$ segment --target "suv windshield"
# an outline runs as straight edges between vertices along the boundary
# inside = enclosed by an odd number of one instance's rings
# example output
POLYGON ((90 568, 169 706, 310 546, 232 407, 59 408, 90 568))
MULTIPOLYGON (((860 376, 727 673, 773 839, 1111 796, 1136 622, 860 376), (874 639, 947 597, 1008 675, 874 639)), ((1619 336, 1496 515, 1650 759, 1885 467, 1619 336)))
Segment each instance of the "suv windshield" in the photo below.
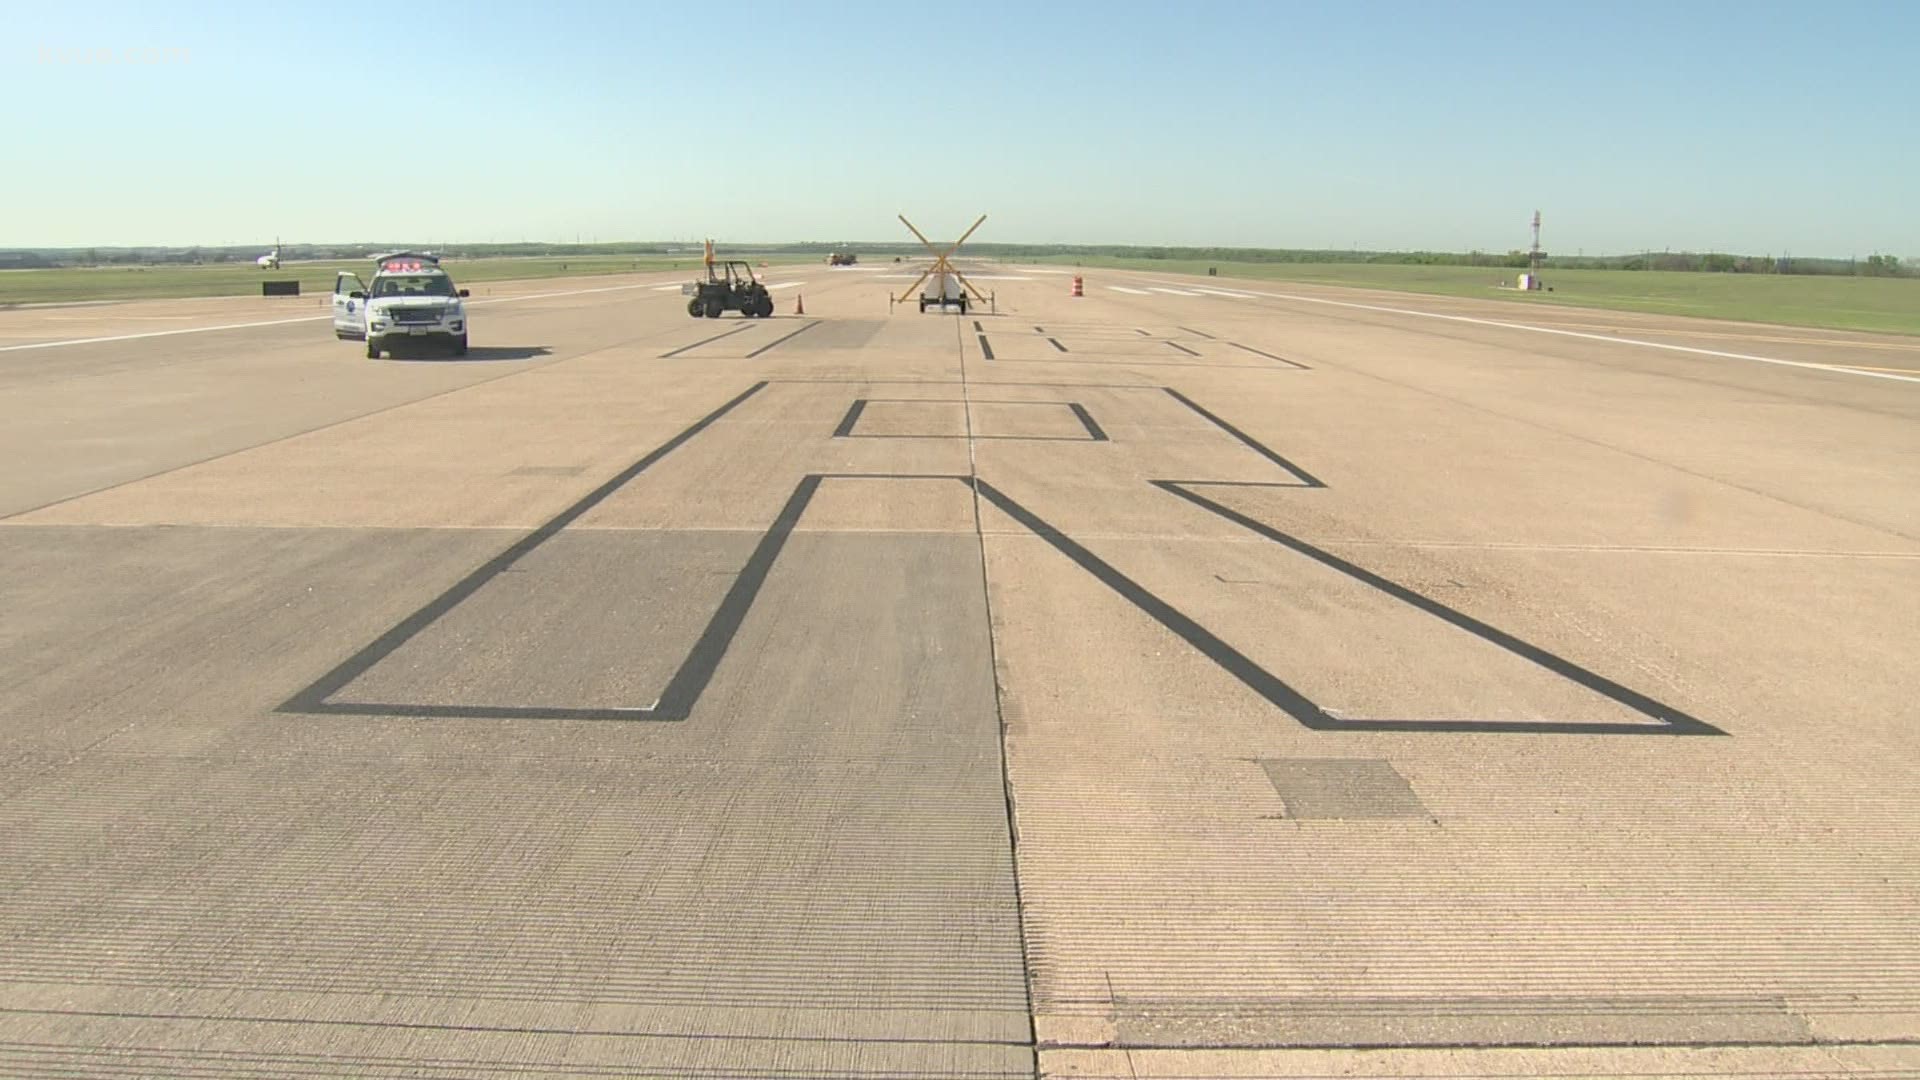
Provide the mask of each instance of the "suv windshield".
POLYGON ((433 296, 450 297, 455 295, 455 289, 449 276, 443 273, 430 274, 384 275, 375 278, 372 295, 376 297, 399 296, 433 296))

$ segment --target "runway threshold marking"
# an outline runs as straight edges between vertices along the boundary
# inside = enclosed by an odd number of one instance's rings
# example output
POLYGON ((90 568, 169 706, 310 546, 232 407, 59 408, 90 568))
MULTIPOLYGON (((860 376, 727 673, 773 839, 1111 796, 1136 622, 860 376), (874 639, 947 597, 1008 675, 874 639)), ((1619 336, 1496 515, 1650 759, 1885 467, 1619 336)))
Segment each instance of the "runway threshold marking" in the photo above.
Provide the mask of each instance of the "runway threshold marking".
MULTIPOLYGON (((1680 353, 1738 360, 1812 370, 1845 373, 1900 382, 1920 383, 1920 374, 1898 374, 1842 364, 1799 361, 1687 346, 1642 339, 1590 333, 1489 319, 1289 294, 1258 292, 1250 295, 1283 300, 1418 317, 1602 342, 1632 345, 1680 353)), ((1155 289, 1164 292, 1173 290, 1155 289)))
MULTIPOLYGON (((142 332, 137 333, 0 346, 0 352, 6 352, 143 339, 246 328, 253 328, 332 320, 331 313, 323 315, 142 332)), ((643 284, 548 292, 468 301, 469 306, 503 303, 545 298, 580 295, 656 287, 643 284)))

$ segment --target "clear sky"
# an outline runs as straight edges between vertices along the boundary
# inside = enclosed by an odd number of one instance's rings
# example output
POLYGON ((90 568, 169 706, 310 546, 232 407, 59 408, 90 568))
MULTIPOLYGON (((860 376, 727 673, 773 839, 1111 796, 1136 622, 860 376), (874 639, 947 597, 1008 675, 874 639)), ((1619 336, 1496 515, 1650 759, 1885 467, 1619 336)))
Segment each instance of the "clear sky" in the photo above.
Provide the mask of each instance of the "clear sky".
POLYGON ((909 239, 892 216, 902 210, 934 234, 956 234, 981 211, 992 215, 978 237, 999 241, 1502 250, 1525 246, 1530 212, 1544 211, 1546 248, 1565 254, 1672 248, 1811 255, 1920 254, 1920 2, 1431 3, 1426 1, 993 3, 673 2, 30 3, 0 0, 7 164, 0 171, 0 247, 265 242, 634 239, 812 240, 909 239))

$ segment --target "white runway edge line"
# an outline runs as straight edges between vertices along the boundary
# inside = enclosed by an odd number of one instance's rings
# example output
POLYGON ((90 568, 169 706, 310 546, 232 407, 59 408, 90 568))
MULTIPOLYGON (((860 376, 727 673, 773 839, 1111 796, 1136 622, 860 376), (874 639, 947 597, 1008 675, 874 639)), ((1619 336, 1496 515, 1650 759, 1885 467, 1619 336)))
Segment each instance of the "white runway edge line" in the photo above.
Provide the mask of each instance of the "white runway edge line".
MULTIPOLYGON (((0 346, 0 352, 4 352, 134 340, 246 328, 252 328, 320 321, 331 321, 332 314, 324 315, 156 331, 128 334, 0 346)), ((468 301, 470 306, 628 290, 653 287, 642 284, 559 291, 468 301)))
POLYGON ((1204 295, 1201 293, 1180 288, 1171 288, 1156 286, 1149 286, 1151 292, 1190 297, 1194 297, 1204 295))
POLYGON ((1122 286, 1109 285, 1104 287, 1114 291, 1135 295, 1153 295, 1146 290, 1138 289, 1122 286))
POLYGON ((1920 376, 1870 371, 1844 365, 1791 360, 1672 344, 1647 340, 1588 333, 1458 315, 1341 301, 1291 294, 1252 292, 1246 295, 1435 319, 1617 344, 1626 344, 1687 354, 1723 358, 1911 383, 1920 383, 1920 376))

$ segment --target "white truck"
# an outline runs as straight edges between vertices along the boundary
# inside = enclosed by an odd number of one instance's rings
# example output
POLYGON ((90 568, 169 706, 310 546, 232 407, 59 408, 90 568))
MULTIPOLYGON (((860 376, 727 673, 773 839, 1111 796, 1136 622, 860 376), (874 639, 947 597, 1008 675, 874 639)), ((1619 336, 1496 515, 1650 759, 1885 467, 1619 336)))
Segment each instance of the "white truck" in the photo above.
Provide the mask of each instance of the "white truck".
POLYGON ((336 338, 366 341, 366 357, 377 360, 383 351, 392 354, 398 345, 435 344, 447 347, 455 357, 467 355, 469 332, 464 300, 470 292, 457 288, 434 255, 415 252, 393 252, 375 256, 376 269, 370 284, 363 283, 356 273, 338 271, 332 299, 332 318, 336 338))

